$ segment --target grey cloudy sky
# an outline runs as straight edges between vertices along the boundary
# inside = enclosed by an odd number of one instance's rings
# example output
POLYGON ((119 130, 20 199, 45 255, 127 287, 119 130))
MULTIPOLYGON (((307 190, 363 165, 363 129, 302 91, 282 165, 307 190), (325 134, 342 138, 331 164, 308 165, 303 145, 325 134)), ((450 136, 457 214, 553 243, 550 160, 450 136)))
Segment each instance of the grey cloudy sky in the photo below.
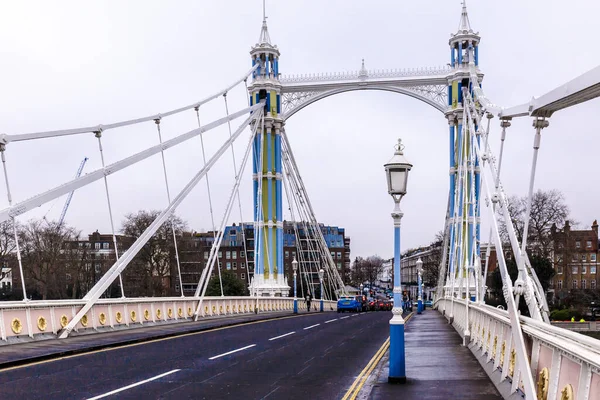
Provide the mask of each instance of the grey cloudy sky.
MULTIPOLYGON (((3 2, 0 6, 0 133, 22 133, 107 123, 162 112, 192 103, 228 85, 250 67, 249 49, 258 39, 262 15, 261 0, 197 1, 113 1, 93 2, 69 1, 33 1, 3 2)), ((392 253, 391 218, 392 202, 386 192, 383 165, 391 156, 397 136, 406 142, 406 155, 414 164, 407 197, 403 200, 403 248, 427 244, 443 226, 448 188, 448 138, 446 121, 438 111, 414 99, 392 93, 360 91, 333 96, 313 104, 289 119, 286 128, 319 221, 345 227, 352 240, 352 256, 378 254, 388 258, 392 253)), ((457 30, 461 8, 459 0, 384 1, 332 0, 267 1, 269 32, 281 51, 280 71, 285 74, 357 70, 363 57, 368 68, 381 69, 444 65, 449 62, 448 34, 457 30)), ((498 105, 513 106, 539 95, 600 64, 598 48, 600 4, 596 1, 520 0, 468 0, 471 25, 481 34, 480 67, 485 74, 484 90, 498 105)), ((543 134, 536 188, 563 190, 574 218, 588 226, 598 215, 597 153, 600 145, 596 117, 598 100, 556 114, 543 134)), ((9 144, 6 154, 14 199, 18 201, 71 179, 84 155, 90 158, 85 172, 100 168, 97 143, 91 134, 77 136, 9 144)), ((159 155, 109 178, 117 226, 126 213, 143 208, 160 208, 167 204, 159 155)), ((533 136, 530 119, 515 121, 509 132, 502 180, 509 194, 526 194, 533 136)), ((84 232, 111 230, 101 181, 77 191, 66 219, 84 232)), ((157 143, 156 126, 148 124, 106 132, 103 139, 108 163, 157 143)), ((177 193, 203 164, 198 138, 165 153, 173 193, 177 193)), ((210 174, 216 220, 221 219, 233 181, 232 158, 228 154, 210 174)), ((194 230, 211 228, 206 189, 202 182, 178 211, 194 230)), ((163 120, 163 132, 166 139, 196 127, 195 114, 191 112, 163 120)), ((58 217, 63 204, 62 199, 19 218, 58 217)), ((220 100, 200 110, 203 123, 224 116, 224 103, 220 100)), ((244 219, 251 220, 251 180, 249 168, 242 189, 244 219)), ((226 126, 207 133, 207 152, 214 151, 228 134, 226 126)), ((230 110, 240 110, 247 102, 242 85, 229 95, 230 110)), ((238 160, 247 142, 248 134, 237 143, 238 160)), ((495 122, 492 141, 498 150, 499 126, 495 122)), ((8 205, 3 188, 0 206, 8 205)))

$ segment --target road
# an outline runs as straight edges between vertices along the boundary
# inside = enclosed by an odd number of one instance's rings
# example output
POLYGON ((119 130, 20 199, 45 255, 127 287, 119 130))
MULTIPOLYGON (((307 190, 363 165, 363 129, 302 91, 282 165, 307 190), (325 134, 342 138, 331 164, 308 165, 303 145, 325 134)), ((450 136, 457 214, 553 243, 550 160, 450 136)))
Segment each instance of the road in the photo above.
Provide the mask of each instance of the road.
POLYGON ((391 312, 373 312, 358 314, 317 313, 209 331, 61 359, 0 372, 0 397, 8 399, 85 399, 89 398, 134 399, 146 398, 171 399, 340 399, 358 375, 388 336, 391 312))

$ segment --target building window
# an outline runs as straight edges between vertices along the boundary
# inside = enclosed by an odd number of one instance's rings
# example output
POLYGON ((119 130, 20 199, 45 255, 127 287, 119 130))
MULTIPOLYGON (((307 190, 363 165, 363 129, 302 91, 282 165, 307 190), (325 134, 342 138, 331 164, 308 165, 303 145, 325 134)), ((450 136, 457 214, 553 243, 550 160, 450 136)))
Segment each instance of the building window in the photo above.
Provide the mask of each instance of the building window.
POLYGON ((109 244, 110 243, 106 242, 102 244, 102 248, 105 249, 109 249, 109 244))
POLYGON ((584 265, 582 267, 582 274, 586 274, 587 272, 587 267, 588 266, 584 265))
POLYGON ((226 262, 226 268, 227 270, 231 270, 231 262, 226 262))
POLYGON ((237 251, 232 251, 232 259, 237 259, 237 251))
POLYGON ((230 232, 230 234, 231 236, 235 236, 236 234, 236 230, 232 229, 230 232))
POLYGON ((237 262, 233 262, 232 264, 232 268, 235 270, 237 270, 237 262))
POLYGON ((245 263, 242 262, 240 267, 242 270, 245 269, 245 263))
POLYGON ((557 274, 563 274, 563 269, 562 265, 558 265, 557 268, 557 274))
POLYGON ((586 248, 592 248, 592 241, 587 241, 586 244, 586 248))
POLYGON ((296 253, 294 250, 292 253, 292 257, 295 258, 296 258, 296 253))
POLYGON ((559 290, 561 290, 563 285, 563 281, 562 280, 558 280, 558 282, 557 286, 559 290))
POLYGON ((577 282, 577 280, 573 280, 572 285, 572 289, 576 289, 578 288, 577 285, 578 287, 577 282))
POLYGON ((218 256, 218 258, 222 258, 222 251, 219 251, 218 256))
POLYGON ((285 258, 288 259, 289 259, 289 251, 285 251, 285 258))
POLYGON ((575 252, 572 256, 572 260, 573 262, 577 262, 578 260, 578 256, 575 252))
POLYGON ((178 292, 180 291, 180 288, 179 283, 176 283, 175 286, 175 291, 178 292))
POLYGON ((208 251, 204 251, 204 260, 208 260, 209 256, 209 252, 208 251))
POLYGON ((581 289, 586 289, 587 283, 585 279, 583 279, 581 283, 581 289))
POLYGON ((596 268, 598 268, 594 265, 595 266, 590 266, 590 273, 592 274, 596 274, 596 268))
POLYGON ((230 251, 226 251, 226 259, 230 259, 231 257, 231 253, 230 251))
POLYGON ((97 242, 96 244, 95 242, 95 249, 98 249, 96 250, 100 249, 100 247, 101 243, 97 242))
POLYGON ((586 254, 582 254, 581 257, 581 262, 585 262, 583 263, 587 262, 587 256, 586 254))
POLYGON ((101 264, 99 263, 95 263, 95 272, 96 274, 100 274, 101 272, 101 264))
POLYGON ((331 256, 334 260, 335 258, 335 252, 331 252, 331 256))
POLYGON ((578 266, 572 266, 572 274, 578 274, 578 266))
POLYGON ((593 254, 590 254, 590 261, 592 262, 596 262, 597 260, 597 256, 594 252, 593 254))
POLYGON ((241 273, 241 275, 240 275, 242 280, 245 280, 246 276, 245 273, 241 273))
POLYGON ((240 258, 245 258, 245 252, 244 251, 240 251, 240 258))
POLYGON ((342 258, 342 256, 341 252, 337 252, 337 258, 340 259, 342 258))
MULTIPOLYGON (((218 267, 221 268, 222 268, 222 262, 218 262, 218 267)), ((214 271, 213 269, 213 273, 214 275, 214 271)))
POLYGON ((590 288, 592 289, 596 289, 596 282, 595 280, 591 280, 590 284, 590 288))
POLYGON ((576 248, 580 248, 581 246, 581 245, 580 241, 576 241, 576 248))
POLYGON ((342 264, 341 262, 337 262, 337 269, 340 270, 342 269, 342 264))

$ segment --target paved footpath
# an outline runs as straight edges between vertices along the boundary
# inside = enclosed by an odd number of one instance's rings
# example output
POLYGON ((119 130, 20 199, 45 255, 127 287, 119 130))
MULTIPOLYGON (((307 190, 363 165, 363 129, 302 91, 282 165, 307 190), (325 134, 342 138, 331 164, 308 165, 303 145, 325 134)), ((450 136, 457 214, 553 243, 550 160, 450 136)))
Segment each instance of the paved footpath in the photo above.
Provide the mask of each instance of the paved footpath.
POLYGON ((399 399, 408 400, 412 399, 445 400, 457 399, 466 400, 488 400, 503 399, 475 357, 468 348, 462 346, 462 338, 440 313, 429 309, 419 315, 415 314, 406 325, 405 337, 406 343, 406 367, 407 383, 395 385, 387 383, 389 363, 389 350, 375 370, 377 374, 374 378, 374 386, 364 388, 357 398, 378 400, 399 399))

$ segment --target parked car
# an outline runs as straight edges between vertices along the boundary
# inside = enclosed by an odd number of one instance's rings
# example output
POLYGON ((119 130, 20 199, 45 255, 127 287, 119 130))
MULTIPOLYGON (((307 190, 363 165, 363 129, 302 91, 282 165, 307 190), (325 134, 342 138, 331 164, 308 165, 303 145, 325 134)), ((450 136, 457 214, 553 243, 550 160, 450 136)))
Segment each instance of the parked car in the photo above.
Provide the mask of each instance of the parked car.
POLYGON ((428 300, 424 302, 425 307, 431 307, 433 306, 433 302, 430 300, 428 300))
POLYGON ((355 312, 359 312, 362 308, 362 303, 357 300, 357 296, 342 296, 338 299, 337 306, 337 312, 350 311, 355 312))
POLYGON ((354 298, 360 303, 361 307, 361 311, 363 312, 368 311, 369 303, 368 305, 367 297, 364 295, 358 295, 354 298))

